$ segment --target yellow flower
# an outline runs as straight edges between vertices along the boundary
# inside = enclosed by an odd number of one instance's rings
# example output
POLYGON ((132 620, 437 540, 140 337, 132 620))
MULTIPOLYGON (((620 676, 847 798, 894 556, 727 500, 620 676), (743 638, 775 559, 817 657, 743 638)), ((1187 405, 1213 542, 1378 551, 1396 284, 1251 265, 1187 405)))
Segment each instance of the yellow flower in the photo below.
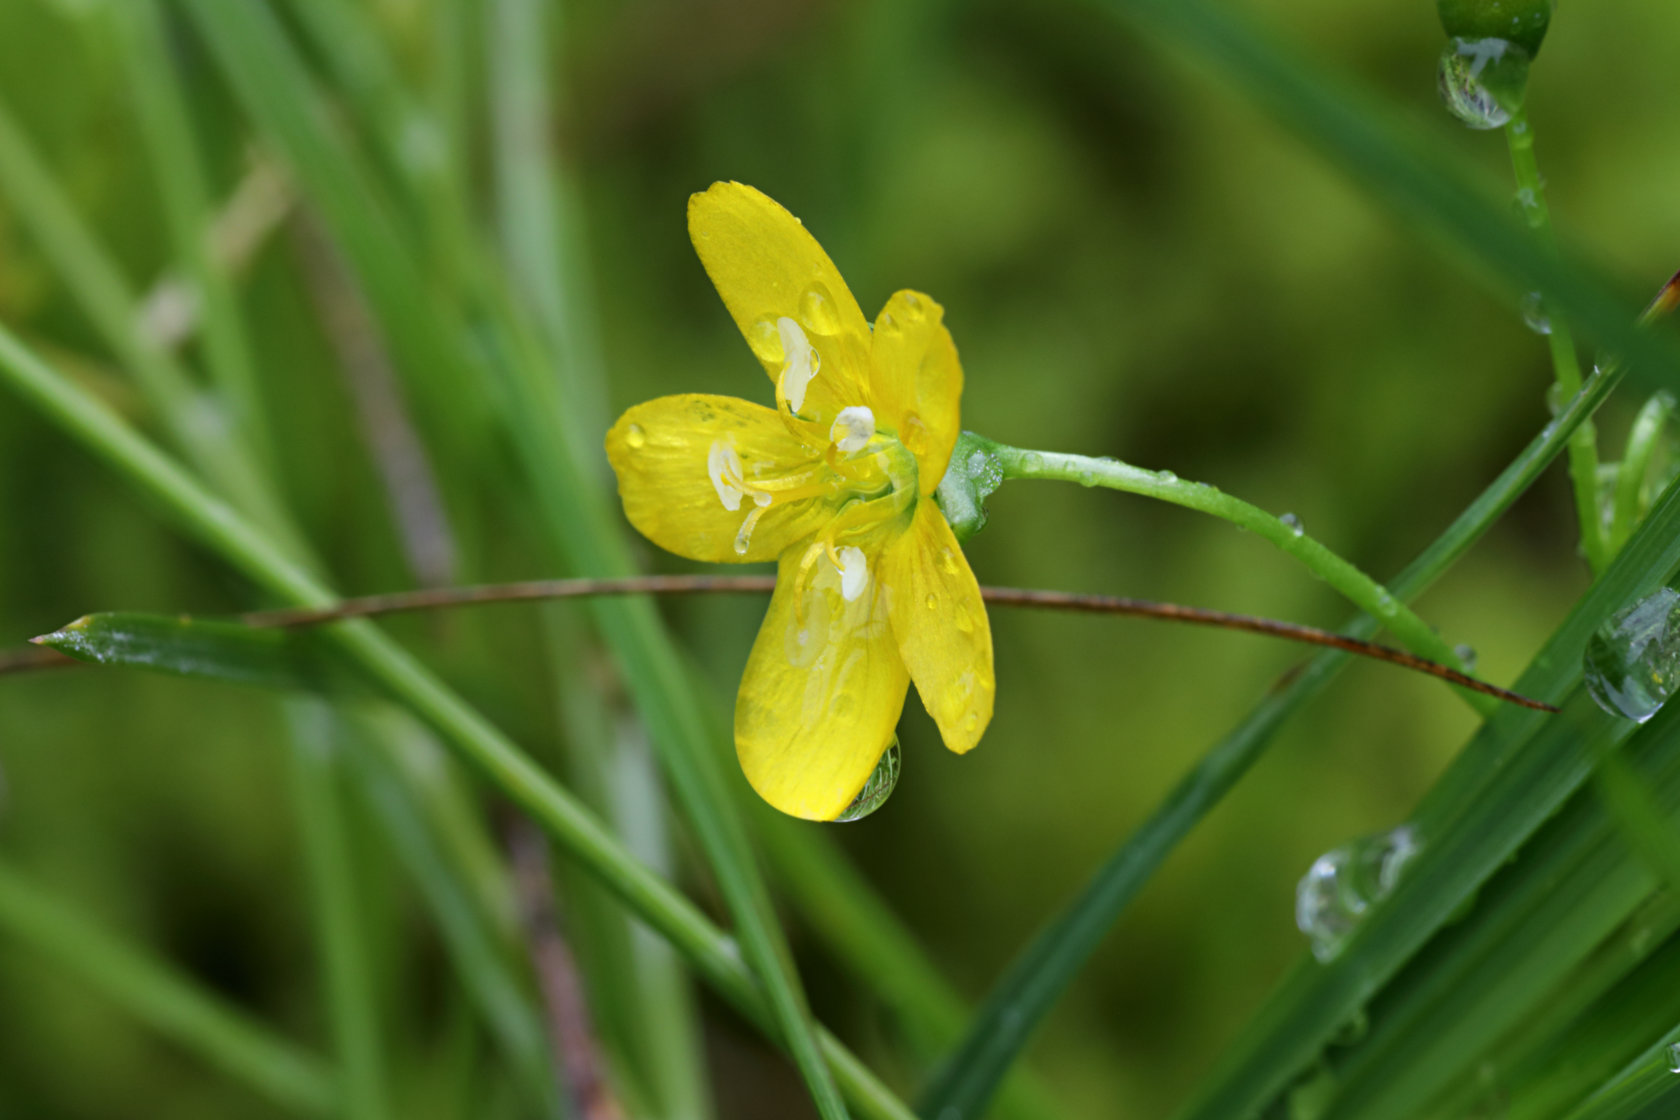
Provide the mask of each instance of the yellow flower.
POLYGON ((994 681, 989 625, 975 576, 933 498, 958 434, 962 372, 938 303, 908 290, 893 295, 871 328, 831 261, 797 219, 763 193, 739 183, 719 183, 689 200, 690 236, 713 284, 775 386, 776 410, 725 396, 690 394, 660 398, 629 409, 610 431, 605 442, 628 518, 651 541, 681 556, 712 562, 779 561, 776 588, 743 676, 734 717, 737 752, 746 777, 763 798, 784 813, 829 821, 849 807, 889 745, 912 680, 951 751, 966 752, 976 744, 992 715, 994 681))

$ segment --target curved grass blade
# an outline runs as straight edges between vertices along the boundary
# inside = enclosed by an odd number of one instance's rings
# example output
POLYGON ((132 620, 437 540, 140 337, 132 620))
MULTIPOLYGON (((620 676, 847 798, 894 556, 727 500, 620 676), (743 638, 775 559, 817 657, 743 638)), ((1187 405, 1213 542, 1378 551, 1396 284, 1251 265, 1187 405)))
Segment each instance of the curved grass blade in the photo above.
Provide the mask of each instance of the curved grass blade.
MULTIPOLYGON (((958 1120, 982 1115, 997 1082, 1117 919, 1174 847, 1253 765, 1283 721, 1327 684, 1346 661, 1346 654, 1330 651, 1315 658, 1286 686, 1270 694, 1240 726, 1215 746, 1095 874, 1080 895, 1034 939, 993 987, 964 1040, 923 1095, 923 1113, 958 1120)), ((1421 555, 1388 585, 1396 596, 1408 600, 1419 594, 1473 544, 1566 446, 1569 434, 1600 405, 1617 380, 1613 370, 1594 374, 1582 391, 1421 555)), ((1367 638, 1378 628, 1368 616, 1359 616, 1344 631, 1367 638)))

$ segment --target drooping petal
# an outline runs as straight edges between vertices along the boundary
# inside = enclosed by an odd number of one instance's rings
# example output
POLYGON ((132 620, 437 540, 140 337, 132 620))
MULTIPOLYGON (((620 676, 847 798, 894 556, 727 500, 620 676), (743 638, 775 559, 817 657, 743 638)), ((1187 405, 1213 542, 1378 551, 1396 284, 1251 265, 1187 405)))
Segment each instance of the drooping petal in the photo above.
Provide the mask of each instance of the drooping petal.
POLYGON ((827 423, 844 406, 867 404, 869 326, 832 261, 795 216, 761 192, 739 183, 721 182, 690 198, 688 213, 691 238, 704 267, 742 333, 772 379, 801 415, 827 423))
POLYGON ((948 748, 962 754, 979 741, 992 716, 995 687, 992 644, 988 618, 977 581, 951 530, 932 500, 919 502, 912 524, 886 551, 882 579, 888 588, 890 617, 899 650, 926 709, 932 715, 948 748))
POLYGON ((753 647, 740 687, 735 716, 736 750, 745 775, 762 798, 782 812, 812 820, 834 820, 858 794, 890 742, 907 693, 909 679, 889 623, 876 557, 844 556, 844 576, 817 544, 814 551, 794 549, 783 555, 770 608, 753 647), (860 562, 869 565, 866 575, 857 569, 860 562))
POLYGON ((819 497, 765 499, 752 491, 753 484, 810 470, 820 463, 820 456, 799 442, 774 410, 727 396, 691 394, 658 398, 627 410, 607 435, 606 447, 628 518, 639 531, 662 548, 688 558, 713 562, 767 561, 818 529, 831 514, 819 497))
POLYGON ((897 428, 900 440, 917 457, 920 493, 924 497, 933 493, 942 478, 959 431, 963 374, 954 344, 942 321, 943 308, 928 296, 912 291, 901 291, 893 295, 875 322, 872 343, 873 396, 886 414, 881 422, 897 428))

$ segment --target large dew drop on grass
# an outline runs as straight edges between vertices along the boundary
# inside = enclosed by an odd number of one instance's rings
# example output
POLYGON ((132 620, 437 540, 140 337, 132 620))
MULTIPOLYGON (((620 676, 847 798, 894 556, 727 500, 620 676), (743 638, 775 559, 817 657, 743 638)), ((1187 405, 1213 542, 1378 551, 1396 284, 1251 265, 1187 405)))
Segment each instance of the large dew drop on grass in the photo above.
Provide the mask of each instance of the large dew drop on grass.
POLYGON ((1517 44, 1500 38, 1453 38, 1441 54, 1438 71, 1438 90, 1445 107, 1467 127, 1480 130, 1500 128, 1510 121, 1512 114, 1522 103, 1530 66, 1530 54, 1517 44))
POLYGON ((1589 692, 1605 711, 1642 723, 1651 718, 1680 686, 1680 593, 1665 586, 1607 619, 1589 640, 1584 657, 1584 673, 1589 692))
POLYGON ((901 764, 901 752, 896 735, 858 794, 840 815, 833 819, 837 822, 850 822, 859 820, 872 814, 884 804, 895 788, 899 776, 901 764))
POLYGON ((1296 919, 1299 929, 1308 936, 1314 955, 1321 961, 1329 961, 1337 955, 1370 908, 1393 891, 1407 865, 1421 849, 1421 842, 1413 825, 1405 824, 1387 832, 1354 840, 1319 857, 1297 885, 1296 919))

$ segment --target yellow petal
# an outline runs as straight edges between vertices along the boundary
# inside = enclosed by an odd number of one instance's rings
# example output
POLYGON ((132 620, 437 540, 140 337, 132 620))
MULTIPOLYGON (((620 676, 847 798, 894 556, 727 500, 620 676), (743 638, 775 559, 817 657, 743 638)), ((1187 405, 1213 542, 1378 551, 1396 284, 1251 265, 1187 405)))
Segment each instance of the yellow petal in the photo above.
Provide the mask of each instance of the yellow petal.
POLYGON ((931 495, 942 478, 960 428, 960 400, 964 379, 954 344, 942 321, 943 309, 926 294, 901 290, 891 298, 876 321, 872 343, 874 396, 884 413, 881 423, 897 428, 900 440, 917 457, 921 496, 931 495))
POLYGON ((854 600, 843 599, 841 576, 818 545, 810 566, 801 572, 806 550, 794 549, 782 556, 775 593, 745 669, 736 707, 735 730, 738 757, 748 781, 767 802, 784 813, 812 820, 834 820, 856 797, 890 742, 908 690, 908 676, 893 638, 875 558, 869 558, 869 580, 854 600))
POLYGON ((843 407, 868 404, 869 328, 864 316, 833 263, 795 216, 756 189, 732 182, 715 184, 705 192, 691 196, 688 210, 690 235, 702 263, 736 323, 774 383, 781 384, 790 359, 784 339, 803 337, 817 354, 816 373, 804 389, 798 412, 826 423, 843 407), (791 334, 780 322, 786 318, 799 333, 791 334))
POLYGON ((992 716, 995 685, 992 644, 987 615, 977 582, 951 530, 932 501, 920 501, 911 526, 887 549, 883 579, 889 588, 890 618, 899 649, 925 707, 935 720, 947 747, 960 754, 972 749, 984 732, 992 716))
POLYGON ((635 527, 661 548, 692 559, 714 562, 767 561, 818 529, 831 513, 820 498, 777 500, 761 510, 751 494, 731 493, 726 480, 714 480, 714 458, 734 456, 747 482, 811 469, 821 457, 799 442, 774 410, 727 396, 690 394, 659 398, 628 410, 607 434, 606 447, 627 516, 635 527), (740 537, 748 518, 756 518, 743 542, 740 537))

